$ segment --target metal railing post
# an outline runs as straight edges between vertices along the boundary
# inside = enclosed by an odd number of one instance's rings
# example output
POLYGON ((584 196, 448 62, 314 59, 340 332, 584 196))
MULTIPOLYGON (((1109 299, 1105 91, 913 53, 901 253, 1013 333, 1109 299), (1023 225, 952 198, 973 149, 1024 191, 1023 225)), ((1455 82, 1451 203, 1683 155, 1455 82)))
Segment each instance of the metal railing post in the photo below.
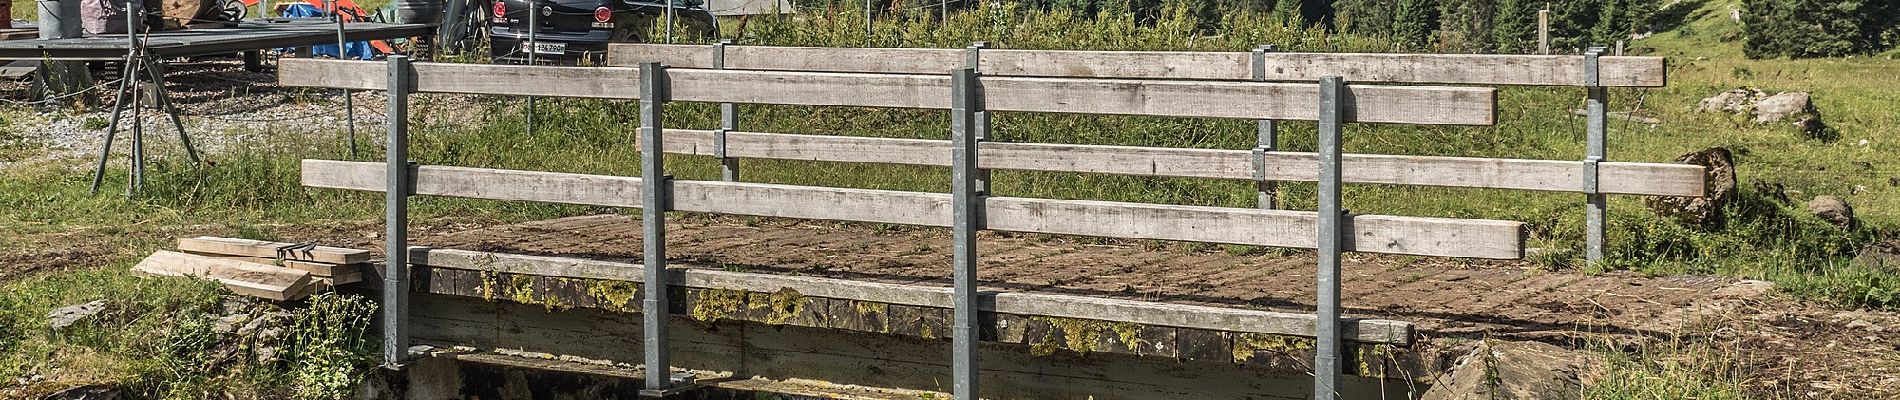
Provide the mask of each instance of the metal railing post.
POLYGON ((954 286, 953 369, 953 397, 958 400, 978 400, 978 368, 979 326, 976 235, 982 224, 983 193, 978 188, 978 137, 982 135, 979 114, 983 107, 977 73, 973 67, 952 71, 951 131, 953 174, 953 282, 954 286))
MULTIPOLYGON (((528 44, 527 59, 528 65, 538 65, 538 39, 537 35, 539 22, 538 16, 540 12, 537 0, 527 0, 528 16, 528 44)), ((526 130, 529 135, 534 135, 535 126, 536 96, 529 96, 526 100, 526 111, 525 116, 526 130)))
POLYGON ((679 384, 690 385, 690 382, 676 382, 670 371, 670 353, 668 345, 668 288, 665 252, 665 213, 671 209, 672 178, 664 172, 663 109, 670 96, 665 67, 656 62, 642 63, 639 69, 640 89, 640 152, 642 172, 642 208, 644 284, 642 289, 643 347, 646 372, 644 390, 640 391, 642 397, 663 397, 676 393, 680 388, 679 384))
POLYGON ((1600 190, 1599 166, 1606 158, 1606 137, 1607 89, 1600 84, 1599 67, 1600 58, 1605 49, 1601 47, 1591 47, 1584 54, 1584 64, 1585 84, 1588 95, 1586 107, 1587 153, 1584 163, 1584 192, 1587 198, 1586 213, 1586 259, 1588 263, 1595 264, 1604 261, 1604 248, 1607 198, 1600 190))
POLYGON ((1341 288, 1340 270, 1345 212, 1341 204, 1341 130, 1343 121, 1340 100, 1343 95, 1345 84, 1341 77, 1330 76, 1320 79, 1320 114, 1318 120, 1318 149, 1320 159, 1317 200, 1318 204, 1317 248, 1318 246, 1316 345, 1314 368, 1315 380, 1315 399, 1330 400, 1337 398, 1342 368, 1339 361, 1342 352, 1339 296, 1341 288))
MULTIPOLYGON (((972 136, 977 143, 990 141, 990 113, 981 107, 981 91, 971 92, 979 106, 974 108, 973 129, 972 136)), ((966 48, 966 68, 981 76, 981 50, 987 48, 987 42, 977 41, 966 48)), ((986 196, 991 194, 991 175, 989 169, 975 168, 974 173, 975 182, 973 189, 979 196, 986 196)))
MULTIPOLYGON (((1277 150, 1278 120, 1262 119, 1257 121, 1257 144, 1251 151, 1252 173, 1257 185, 1257 206, 1263 209, 1273 209, 1277 207, 1277 183, 1266 179, 1265 162, 1265 153, 1277 150)), ((1266 70, 1265 53, 1276 51, 1274 45, 1261 45, 1252 50, 1252 80, 1258 82, 1266 82, 1266 70)))
POLYGON ((407 240, 407 201, 412 191, 413 185, 408 158, 408 140, 406 122, 408 104, 410 63, 406 56, 392 55, 387 58, 387 79, 386 88, 388 92, 386 154, 386 238, 385 251, 386 267, 383 276, 383 324, 385 368, 398 368, 407 356, 409 287, 407 240))
MULTIPOLYGON (((714 157, 721 162, 722 181, 735 182, 739 180, 739 158, 729 157, 727 153, 727 133, 738 129, 738 109, 736 103, 720 103, 721 119, 721 128, 714 131, 714 157)), ((725 53, 726 47, 735 43, 730 39, 723 39, 714 45, 713 64, 713 69, 725 69, 725 53)))
MULTIPOLYGON (((343 88, 344 104, 346 117, 345 121, 346 125, 348 150, 347 151, 348 159, 357 160, 357 139, 354 115, 353 90, 343 88)), ((336 24, 336 41, 338 49, 338 60, 347 59, 345 22, 341 16, 341 10, 336 1, 332 0, 327 0, 326 5, 330 10, 333 20, 336 24)))

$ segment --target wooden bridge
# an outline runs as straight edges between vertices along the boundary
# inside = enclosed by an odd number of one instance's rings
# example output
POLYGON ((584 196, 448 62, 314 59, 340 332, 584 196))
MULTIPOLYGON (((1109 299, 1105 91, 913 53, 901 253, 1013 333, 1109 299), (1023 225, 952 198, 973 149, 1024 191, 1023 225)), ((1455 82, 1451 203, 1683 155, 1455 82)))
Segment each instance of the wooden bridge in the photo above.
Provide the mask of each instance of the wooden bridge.
POLYGON ((279 68, 283 85, 391 91, 390 121, 406 120, 406 93, 430 92, 639 100, 642 177, 631 177, 409 164, 405 124, 391 123, 387 163, 305 160, 305 186, 388 192, 388 249, 407 249, 407 196, 422 195, 642 208, 642 264, 424 248, 390 253, 384 278, 385 354, 393 365, 405 360, 412 331, 425 340, 496 347, 548 346, 550 352, 643 362, 645 396, 663 397, 693 388, 693 379, 669 367, 952 392, 958 399, 1035 397, 1096 398, 1376 397, 1397 392, 1366 383, 1415 372, 1430 362, 1401 355, 1413 341, 1410 323, 1344 318, 1338 300, 1341 251, 1513 260, 1523 255, 1524 231, 1519 222, 1357 214, 1340 210, 1340 183, 1372 183, 1577 192, 1585 195, 1591 261, 1601 260, 1603 198, 1608 194, 1701 196, 1704 170, 1699 166, 1604 161, 1605 86, 1662 86, 1663 59, 1644 57, 1368 54, 1130 52, 969 49, 861 49, 754 47, 722 45, 615 45, 608 67, 584 68, 416 63, 285 60, 279 68), (1317 314, 1296 314, 1052 294, 980 291, 976 278, 979 230, 1205 242, 1319 249, 1317 314), (954 234, 953 289, 667 266, 666 211, 952 227, 954 234), (1366 83, 1583 86, 1588 94, 1588 154, 1580 161, 1341 154, 1339 129, 1346 123, 1490 125, 1496 121, 1495 88, 1391 85, 1366 83), (1251 150, 1223 150, 999 142, 988 139, 991 111, 1259 119, 1259 144, 1251 150), (1236 208, 991 196, 987 170, 1010 169, 1258 181, 1261 208, 1236 208), (897 139, 742 131, 737 116, 739 103, 944 109, 952 112, 949 140, 897 139), (927 193, 742 182, 741 157, 948 166, 953 173, 953 193, 927 193), (1283 364, 1276 375, 1203 368, 1192 375, 1142 358, 1206 359, 1209 347, 1240 355, 1241 347, 1312 356, 1312 363, 1283 364), (1114 365, 1049 365, 988 342, 1031 344, 1034 326, 1072 334, 1063 349, 1129 354, 1131 361, 1114 365), (668 102, 723 103, 723 127, 677 130, 659 123, 668 102), (723 181, 676 180, 665 174, 667 153, 716 157, 724 164, 723 181), (1318 121, 1320 145, 1316 153, 1278 151, 1276 120, 1318 121), (455 319, 475 311, 450 299, 459 296, 606 310, 545 312, 538 307, 506 307, 498 319, 455 319), (1318 211, 1275 210, 1276 181, 1318 181, 1318 211), (891 333, 951 342, 887 341, 871 352, 836 351, 837 330, 891 333), (670 314, 804 328, 723 332, 693 324, 669 324, 670 314), (1048 391, 1049 379, 1091 383, 1087 390, 1048 391), (889 364, 889 374, 848 374, 860 363, 889 364), (1307 372, 1315 376, 1308 392, 1288 388, 1307 372), (950 369, 948 388, 929 369, 950 369), (612 348, 637 337, 640 349, 612 348))

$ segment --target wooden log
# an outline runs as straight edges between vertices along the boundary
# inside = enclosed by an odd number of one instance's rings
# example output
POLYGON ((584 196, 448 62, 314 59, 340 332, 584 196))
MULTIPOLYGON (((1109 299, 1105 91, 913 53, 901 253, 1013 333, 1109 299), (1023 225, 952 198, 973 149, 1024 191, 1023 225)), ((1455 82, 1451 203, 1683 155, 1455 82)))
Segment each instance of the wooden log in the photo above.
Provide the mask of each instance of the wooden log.
MULTIPOLYGON (((1313 212, 1093 201, 992 197, 985 200, 986 229, 1025 232, 1311 248, 1317 244, 1309 230, 1317 222, 1313 212)), ((949 227, 948 194, 716 181, 675 181, 673 209, 680 211, 949 227)), ((1520 258, 1525 238, 1522 223, 1509 221, 1366 215, 1351 215, 1346 228, 1348 251, 1436 256, 1511 259, 1520 258)), ((455 167, 421 166, 418 171, 417 194, 504 200, 523 200, 638 208, 639 178, 455 167)), ((376 191, 385 189, 376 173, 383 168, 382 163, 305 160, 303 175, 306 186, 376 191)))
MULTIPOLYGON (((991 111, 1005 111, 1290 120, 1316 120, 1318 115, 1317 84, 997 77, 983 79, 985 107, 991 111)), ((831 106, 853 106, 944 109, 949 107, 949 77, 941 75, 910 75, 688 69, 672 69, 667 74, 672 101, 831 106)), ((414 89, 419 92, 435 92, 573 97, 633 98, 635 69, 416 63, 414 89), (559 82, 546 85, 518 85, 523 82, 559 82)), ((1348 122, 1489 125, 1496 121, 1495 88, 1355 85, 1342 100, 1348 122)), ((293 59, 281 61, 279 81, 282 85, 384 90, 383 63, 354 61, 293 59)))
POLYGON ((366 263, 370 260, 370 252, 362 250, 323 246, 304 248, 296 248, 298 244, 235 238, 226 238, 202 236, 195 238, 181 238, 178 242, 178 250, 187 252, 268 258, 338 264, 366 263))
POLYGON ((312 279, 308 272, 287 268, 222 258, 202 256, 170 251, 158 251, 132 267, 134 272, 163 276, 181 276, 208 279, 219 282, 235 293, 280 301, 291 300, 306 294, 312 279))
MULTIPOLYGON (((1245 150, 1165 148, 1122 146, 987 142, 980 144, 979 166, 990 169, 1002 169, 1253 180, 1251 155, 1245 150)), ((1343 181, 1351 183, 1385 184, 1581 192, 1585 167, 1582 161, 1361 154, 1343 155, 1343 181)), ((727 132, 726 152, 729 157, 949 166, 948 140, 878 138, 745 132, 727 132)), ((1704 193, 1704 168, 1688 164, 1607 162, 1599 164, 1603 192, 1615 194, 1701 197, 1704 193)), ((1316 153, 1294 152, 1269 152, 1263 157, 1267 180, 1279 181, 1316 181, 1318 161, 1316 153)), ((675 129, 666 131, 667 152, 709 156, 715 154, 712 130, 675 129)))
MULTIPOLYGON (((1003 292, 984 294, 979 306, 986 311, 1009 314, 1126 322, 1137 324, 1300 336, 1312 336, 1314 319, 1312 314, 1295 314, 1215 307, 1035 293, 1003 292)), ((899 328, 903 315, 879 308, 882 319, 838 321, 841 308, 857 309, 870 306, 862 303, 946 309, 952 307, 951 288, 852 281, 842 279, 736 272, 705 269, 673 269, 670 280, 685 288, 768 293, 789 289, 803 296, 835 299, 830 304, 833 328, 846 323, 858 330, 922 328, 899 328), (884 327, 868 326, 886 320, 884 327)), ((416 247, 411 249, 413 260, 425 260, 430 267, 547 276, 592 278, 618 276, 617 280, 640 282, 643 266, 631 263, 416 247)), ((1410 324, 1399 321, 1348 319, 1345 334, 1348 340, 1373 343, 1408 344, 1412 333, 1410 324)))
MULTIPOLYGON (((1420 83, 1561 86, 1583 86, 1583 56, 1442 54, 1282 53, 1266 53, 1267 81, 1315 81, 1324 76, 1341 76, 1353 83, 1420 83)), ((1253 79, 1250 52, 1096 51, 985 49, 980 52, 979 71, 988 76, 1007 76, 1221 80, 1239 81, 1253 79)), ((963 68, 965 53, 962 49, 877 48, 863 49, 793 47, 727 46, 725 65, 727 69, 794 71, 866 72, 912 74, 947 74, 950 69, 963 68)), ((706 45, 610 44, 608 65, 633 66, 653 60, 673 67, 710 68, 713 49, 706 45)), ((1665 58, 1611 56, 1600 58, 1600 83, 1608 87, 1658 87, 1666 85, 1665 58)))

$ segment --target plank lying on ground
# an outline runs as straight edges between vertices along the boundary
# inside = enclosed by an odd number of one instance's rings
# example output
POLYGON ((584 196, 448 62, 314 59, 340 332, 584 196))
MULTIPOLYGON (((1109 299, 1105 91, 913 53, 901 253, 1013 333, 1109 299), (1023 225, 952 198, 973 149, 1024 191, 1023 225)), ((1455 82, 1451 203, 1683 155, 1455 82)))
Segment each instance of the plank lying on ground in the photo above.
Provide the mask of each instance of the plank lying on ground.
POLYGON ((187 252, 270 258, 340 264, 364 263, 370 260, 370 253, 365 250, 320 246, 292 249, 298 244, 235 238, 225 238, 204 236, 195 238, 180 238, 178 244, 178 250, 187 252))
MULTIPOLYGON (((1253 180, 1251 152, 1242 150, 1164 148, 1119 146, 986 142, 981 144, 979 162, 982 168, 1253 180)), ((1585 167, 1582 161, 1506 159, 1393 155, 1347 154, 1342 157, 1344 182, 1352 183, 1414 185, 1582 192, 1585 167)), ((727 132, 726 152, 729 157, 946 166, 950 164, 948 140, 872 138, 846 136, 727 132)), ((1603 192, 1615 194, 1701 197, 1704 192, 1704 168, 1686 164, 1607 162, 1600 164, 1603 192)), ((1315 181, 1318 173, 1316 153, 1272 152, 1265 154, 1266 179, 1278 181, 1315 181)), ((714 154, 714 132, 705 130, 672 129, 665 131, 667 152, 710 156, 714 154)))
MULTIPOLYGON (((1317 84, 996 77, 983 79, 985 106, 992 111, 1005 111, 1293 120, 1315 120, 1319 112, 1317 84)), ((948 75, 909 75, 685 69, 670 69, 667 74, 672 100, 685 101, 827 106, 854 106, 944 109, 951 103, 948 75)), ((426 92, 583 97, 634 98, 637 86, 636 69, 415 63, 415 91, 426 92), (559 81, 546 86, 510 84, 524 81, 559 81)), ((1486 125, 1496 123, 1495 88, 1354 85, 1341 102, 1349 122, 1486 125)), ((286 59, 278 80, 285 86, 331 87, 374 90, 385 89, 385 63, 360 61, 286 59)))
MULTIPOLYGON (((1267 80, 1311 81, 1326 76, 1343 76, 1349 82, 1479 84, 1571 86, 1584 85, 1583 56, 1567 55, 1383 54, 1350 53, 1266 53, 1267 80)), ((979 71, 988 76, 1017 76, 1170 79, 1247 80, 1254 79, 1249 52, 1157 52, 984 49, 979 54, 979 71)), ((964 49, 848 48, 726 46, 725 67, 731 69, 894 73, 913 74, 946 74, 965 65, 966 53, 964 49)), ((610 44, 607 65, 632 66, 651 61, 675 67, 711 68, 714 50, 711 45, 610 44)), ((1600 83, 1606 86, 1661 87, 1667 83, 1664 57, 1605 56, 1600 59, 1600 83)))
MULTIPOLYGON (((1314 315, 1048 294, 1004 292, 982 294, 980 309, 1000 313, 1073 318, 1228 331, 1304 336, 1313 336, 1314 315)), ((866 282, 829 278, 675 268, 670 280, 685 287, 771 293, 786 287, 807 296, 942 308, 953 307, 951 288, 866 282)), ((410 250, 415 263, 437 267, 532 275, 642 282, 643 266, 633 263, 415 247, 410 250)), ((1350 320, 1345 333, 1347 339, 1360 342, 1404 344, 1409 342, 1412 328, 1410 323, 1385 320, 1350 320)))
MULTIPOLYGON (((1317 224, 1313 212, 1092 201, 991 197, 985 200, 986 229, 1026 232, 1309 248, 1316 246, 1311 228, 1317 224)), ((949 194, 714 181, 674 181, 673 209, 678 211, 935 226, 950 226, 949 194)), ((1352 215, 1347 219, 1345 248, 1350 251, 1435 256, 1510 259, 1520 258, 1525 238, 1522 223, 1509 221, 1365 215, 1352 215)), ((417 194, 501 200, 522 200, 638 208, 640 178, 456 167, 420 166, 417 175, 417 194)), ((305 186, 374 191, 385 190, 381 176, 383 163, 305 160, 303 174, 305 186)))
POLYGON ((284 267, 308 272, 315 278, 323 278, 334 284, 347 284, 361 281, 363 267, 367 264, 336 264, 291 260, 278 260, 273 258, 263 257, 238 256, 190 252, 184 252, 190 254, 235 260, 284 267))
POLYGON ((132 267, 135 272, 166 276, 184 276, 208 279, 220 282, 235 293, 281 301, 294 299, 304 294, 311 282, 310 274, 306 271, 249 262, 168 251, 158 251, 132 267))

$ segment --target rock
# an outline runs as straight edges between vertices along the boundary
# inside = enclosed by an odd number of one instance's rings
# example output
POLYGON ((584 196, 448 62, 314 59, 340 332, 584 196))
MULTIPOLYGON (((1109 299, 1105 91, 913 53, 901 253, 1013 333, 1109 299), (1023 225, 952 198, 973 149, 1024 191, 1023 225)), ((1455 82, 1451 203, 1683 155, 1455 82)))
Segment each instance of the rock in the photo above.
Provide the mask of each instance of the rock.
POLYGON ((43 400, 115 400, 120 398, 120 392, 118 388, 101 384, 92 384, 66 389, 44 397, 43 400))
POLYGON ((1809 211, 1817 217, 1838 227, 1847 228, 1853 227, 1856 223, 1851 206, 1842 199, 1835 196, 1822 195, 1816 197, 1807 204, 1809 211))
POLYGON ((87 303, 69 306, 53 310, 48 313, 49 327, 55 332, 61 332, 72 326, 84 321, 90 319, 106 309, 106 303, 102 300, 96 300, 87 303))
POLYGON ((1894 272, 1900 272, 1900 238, 1895 239, 1889 239, 1868 244, 1861 249, 1854 260, 1858 264, 1869 267, 1882 269, 1894 272))
POLYGON ((1812 114, 1815 110, 1809 94, 1805 92, 1784 92, 1755 101, 1754 108, 1755 122, 1763 124, 1776 122, 1793 117, 1801 116, 1805 114, 1812 114))
POLYGON ((1580 353, 1542 342, 1508 342, 1487 340, 1483 342, 1470 354, 1465 356, 1420 397, 1421 400, 1557 399, 1580 398, 1582 387, 1579 375, 1587 358, 1580 353))
POLYGON ((1748 112, 1749 108, 1757 101, 1765 97, 1765 93, 1751 88, 1738 88, 1729 90, 1701 100, 1698 104, 1697 111, 1702 112, 1724 112, 1740 114, 1748 112))
POLYGON ((1659 215, 1672 219, 1682 224, 1711 230, 1720 228, 1724 225, 1722 210, 1735 196, 1735 190, 1737 185, 1731 152, 1727 148, 1716 147, 1687 154, 1676 159, 1677 163, 1695 164, 1706 167, 1705 197, 1644 197, 1644 204, 1659 215))

